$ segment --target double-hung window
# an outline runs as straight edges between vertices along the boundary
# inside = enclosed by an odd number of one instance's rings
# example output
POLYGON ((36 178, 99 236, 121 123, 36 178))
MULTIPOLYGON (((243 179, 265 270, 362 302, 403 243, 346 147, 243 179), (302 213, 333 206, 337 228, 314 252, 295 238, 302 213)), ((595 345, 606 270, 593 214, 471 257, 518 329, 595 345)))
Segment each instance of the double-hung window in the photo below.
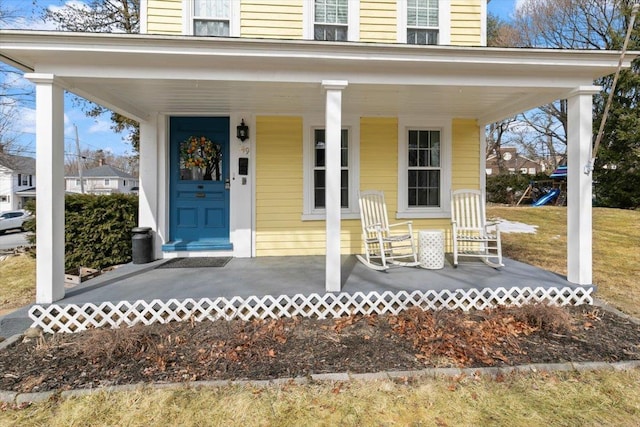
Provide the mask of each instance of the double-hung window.
POLYGON ((315 0, 314 5, 314 40, 337 41, 348 41, 348 0, 315 0))
MULTIPOLYGON (((314 155, 313 178, 313 210, 324 209, 326 206, 326 183, 325 140, 325 129, 314 129, 314 155)), ((347 129, 342 129, 341 136, 341 168, 340 172, 341 176, 340 194, 341 206, 344 209, 348 209, 350 204, 349 195, 349 134, 347 129)))
POLYGON ((441 190, 441 139, 439 130, 408 130, 407 171, 407 203, 408 207, 426 208, 441 207, 441 202, 440 198, 441 190))
POLYGON ((303 17, 304 27, 303 31, 305 39, 325 41, 359 41, 360 2, 356 0, 303 0, 303 17))
POLYGON ((403 43, 421 45, 448 45, 451 41, 451 0, 397 0, 397 39, 398 43, 403 43))
POLYGON ((239 31, 236 21, 237 9, 240 1, 234 0, 185 0, 187 9, 185 9, 190 11, 190 17, 187 22, 189 28, 187 33, 199 36, 215 36, 219 37, 236 36, 239 31))
MULTIPOLYGON (((303 179, 304 195, 302 220, 324 220, 326 212, 327 191, 326 184, 326 160, 326 131, 318 117, 307 117, 305 121, 305 130, 303 157, 304 172, 303 179)), ((343 219, 359 219, 358 197, 359 183, 359 126, 355 120, 350 119, 343 121, 340 136, 340 193, 333 196, 340 196, 341 215, 343 219)))
POLYGON ((446 218, 450 209, 451 169, 451 146, 452 124, 450 120, 445 118, 433 120, 433 124, 425 124, 425 119, 418 117, 406 119, 401 118, 399 122, 398 181, 398 205, 397 218, 446 218), (423 122, 419 125, 411 124, 423 122))
POLYGON ((407 0, 407 44, 430 45, 438 44, 439 10, 438 0, 407 0))

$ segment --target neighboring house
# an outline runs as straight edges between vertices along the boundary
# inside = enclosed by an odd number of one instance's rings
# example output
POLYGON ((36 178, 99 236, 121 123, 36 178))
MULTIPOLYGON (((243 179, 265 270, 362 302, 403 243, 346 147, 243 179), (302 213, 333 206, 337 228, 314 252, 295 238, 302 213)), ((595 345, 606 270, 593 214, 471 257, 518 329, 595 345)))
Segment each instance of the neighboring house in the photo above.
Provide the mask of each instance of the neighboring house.
POLYGON ((84 188, 81 184, 79 173, 65 177, 65 191, 72 193, 81 193, 84 189, 84 193, 101 195, 108 194, 125 193, 123 194, 137 193, 138 183, 138 179, 128 173, 109 165, 104 165, 83 171, 84 188))
POLYGON ((485 168, 487 175, 499 175, 500 173, 515 174, 535 175, 546 170, 546 168, 544 164, 518 153, 516 148, 512 147, 502 147, 499 153, 495 153, 487 156, 485 168))
POLYGON ((12 210, 22 209, 27 201, 35 199, 36 190, 35 187, 36 183, 35 176, 36 163, 34 159, 30 157, 11 155, 0 151, 0 212, 12 210))
MULTIPOLYGON (((383 1, 311 0, 223 0, 207 2, 180 0, 141 0, 141 34, 89 34, 0 30, 0 59, 23 70, 36 87, 37 144, 41 193, 54 196, 38 210, 38 242, 48 242, 53 247, 38 263, 37 301, 43 303, 63 298, 64 237, 55 230, 63 226, 63 94, 65 89, 140 122, 140 195, 139 224, 153 229, 155 258, 225 255, 239 257, 326 255, 326 291, 341 290, 340 255, 362 252, 357 192, 361 189, 383 189, 392 219, 413 219, 414 229, 431 228, 450 229, 450 190, 464 188, 483 188, 485 176, 485 125, 559 99, 568 99, 568 162, 576 165, 569 174, 568 281, 591 285, 591 198, 578 188, 590 188, 592 176, 581 173, 591 154, 592 96, 601 89, 593 85, 594 79, 616 72, 619 52, 562 50, 486 48, 486 0, 383 1)), ((628 52, 621 66, 628 68, 638 53, 628 52)))

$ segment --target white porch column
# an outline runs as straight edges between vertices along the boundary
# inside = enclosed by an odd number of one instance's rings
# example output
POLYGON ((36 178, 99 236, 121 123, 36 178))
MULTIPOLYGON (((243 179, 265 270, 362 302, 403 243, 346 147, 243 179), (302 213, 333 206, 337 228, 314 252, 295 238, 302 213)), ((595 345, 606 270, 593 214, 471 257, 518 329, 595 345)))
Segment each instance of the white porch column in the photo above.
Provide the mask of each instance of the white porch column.
POLYGON ((151 227, 154 238, 154 255, 156 259, 161 257, 161 243, 158 236, 159 232, 158 227, 158 217, 159 213, 158 208, 159 186, 160 179, 159 174, 160 169, 158 159, 159 148, 158 139, 158 120, 157 115, 151 115, 148 120, 140 122, 139 170, 139 201, 138 224, 141 227, 151 227))
POLYGON ((342 124, 341 111, 342 90, 348 85, 348 81, 323 81, 322 86, 326 92, 325 131, 325 198, 326 220, 326 267, 325 288, 326 292, 339 292, 341 288, 341 263, 340 259, 341 251, 340 245, 341 235, 341 131, 342 124))
POLYGON ((36 174, 37 178, 36 199, 37 254, 36 269, 36 303, 47 304, 62 299, 65 294, 64 286, 65 234, 64 165, 64 92, 53 74, 32 73, 24 76, 36 84, 36 174))
POLYGON ((568 97, 567 136, 567 259, 568 281, 580 285, 592 285, 592 174, 585 174, 585 167, 590 161, 592 153, 592 95, 598 93, 600 88, 596 86, 581 86, 570 93, 568 97))

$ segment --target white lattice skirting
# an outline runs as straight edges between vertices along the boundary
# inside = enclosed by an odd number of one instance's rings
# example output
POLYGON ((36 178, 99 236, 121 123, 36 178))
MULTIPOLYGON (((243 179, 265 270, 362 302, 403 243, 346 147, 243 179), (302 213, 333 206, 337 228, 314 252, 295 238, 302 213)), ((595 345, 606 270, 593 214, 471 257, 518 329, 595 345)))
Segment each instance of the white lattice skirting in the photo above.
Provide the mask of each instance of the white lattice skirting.
POLYGON ((312 294, 308 295, 251 297, 245 298, 236 297, 232 298, 169 300, 165 302, 160 300, 94 304, 34 305, 29 309, 29 317, 34 321, 32 326, 41 328, 46 333, 65 332, 70 333, 98 327, 119 327, 123 324, 130 326, 141 323, 146 325, 176 321, 197 321, 225 319, 239 319, 246 320, 300 316, 323 319, 358 314, 396 314, 410 307, 419 307, 424 310, 459 309, 466 311, 473 309, 483 309, 499 305, 520 305, 538 302, 559 305, 570 305, 593 304, 592 288, 526 288, 511 288, 427 291, 368 293, 312 294))

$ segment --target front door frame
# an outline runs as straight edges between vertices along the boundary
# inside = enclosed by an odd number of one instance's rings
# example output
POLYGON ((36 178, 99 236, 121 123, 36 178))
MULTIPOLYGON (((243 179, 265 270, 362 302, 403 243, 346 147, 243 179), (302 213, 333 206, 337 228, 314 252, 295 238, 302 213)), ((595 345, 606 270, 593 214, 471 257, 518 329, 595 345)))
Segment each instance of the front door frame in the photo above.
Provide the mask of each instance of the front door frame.
MULTIPOLYGON (((230 242, 230 142, 230 120, 229 116, 190 115, 188 116, 172 116, 168 118, 169 127, 168 131, 169 193, 169 237, 172 241, 162 248, 167 251, 186 250, 232 250, 230 242), (219 179, 207 180, 201 177, 192 180, 188 169, 178 171, 180 162, 179 145, 181 141, 193 137, 199 138, 203 136, 208 138, 222 149, 222 157, 220 161, 221 174, 217 174, 219 179), (186 221, 181 227, 178 216, 181 211, 185 215, 186 221), (182 172, 188 175, 187 179, 181 179, 182 172), (183 131, 179 126, 187 126, 183 131)), ((192 169, 202 171, 199 167, 192 169)))

